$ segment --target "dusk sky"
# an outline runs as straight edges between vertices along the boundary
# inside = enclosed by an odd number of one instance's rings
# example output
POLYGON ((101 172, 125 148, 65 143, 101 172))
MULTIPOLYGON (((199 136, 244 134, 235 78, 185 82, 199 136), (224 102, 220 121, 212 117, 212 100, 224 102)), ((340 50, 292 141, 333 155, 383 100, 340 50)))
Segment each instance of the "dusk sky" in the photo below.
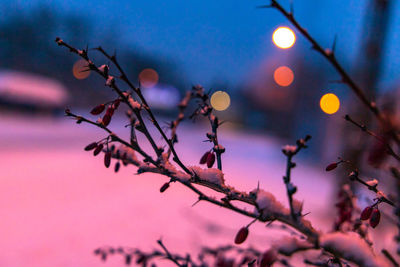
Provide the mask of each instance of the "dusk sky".
MULTIPOLYGON (((278 49, 272 44, 271 34, 279 26, 288 25, 286 19, 274 9, 257 9, 256 6, 268 3, 268 1, 188 1, 178 0, 164 1, 156 0, 148 1, 126 0, 117 1, 91 0, 84 1, 76 0, 45 0, 25 1, 3 0, 1 5, 5 7, 0 9, 1 17, 13 12, 24 12, 40 5, 52 7, 57 14, 79 14, 86 17, 94 26, 94 30, 100 37, 111 29, 115 34, 119 34, 127 46, 132 45, 151 54, 171 59, 178 65, 193 83, 207 83, 215 81, 228 81, 230 85, 242 82, 263 60, 278 53, 283 57, 287 51, 278 49)), ((338 36, 337 51, 339 59, 348 67, 357 54, 355 50, 360 43, 362 24, 367 1, 352 0, 348 1, 330 1, 305 0, 294 1, 295 15, 302 25, 306 28, 326 47, 330 47, 336 32, 338 36)), ((398 48, 400 29, 394 26, 400 23, 400 16, 392 16, 385 55, 382 87, 391 86, 400 66, 398 59, 400 55, 398 48)), ((303 37, 297 35, 297 41, 293 49, 304 48, 308 46, 303 37)), ((400 12, 400 5, 394 2, 392 15, 400 12)), ((314 53, 309 53, 308 57, 320 57, 314 53)), ((289 1, 280 1, 288 6, 289 1)))

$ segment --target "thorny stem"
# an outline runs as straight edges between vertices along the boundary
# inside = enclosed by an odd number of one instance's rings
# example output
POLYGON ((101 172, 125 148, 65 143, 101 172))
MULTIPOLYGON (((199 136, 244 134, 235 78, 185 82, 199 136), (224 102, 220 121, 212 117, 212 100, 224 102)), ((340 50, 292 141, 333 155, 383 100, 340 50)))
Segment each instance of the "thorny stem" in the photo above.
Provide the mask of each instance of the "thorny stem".
POLYGON ((296 221, 298 215, 295 211, 293 205, 293 196, 296 192, 297 189, 293 185, 291 182, 291 171, 296 165, 292 160, 293 156, 295 156, 302 148, 306 148, 306 142, 312 137, 308 135, 303 139, 299 139, 297 142, 296 150, 292 151, 283 151, 284 153, 287 157, 286 176, 283 177, 283 180, 286 186, 289 203, 291 214, 293 220, 296 221))
POLYGON ((386 197, 382 192, 377 189, 377 185, 372 186, 370 185, 359 177, 358 171, 357 170, 350 173, 349 178, 352 180, 354 180, 367 187, 368 189, 369 190, 375 193, 380 193, 378 201, 387 203, 388 204, 394 207, 396 206, 393 202, 386 197))
POLYGON ((345 119, 362 130, 364 132, 375 138, 380 142, 386 146, 387 153, 393 157, 398 161, 400 161, 400 156, 394 152, 393 148, 392 148, 388 142, 383 139, 378 135, 370 130, 364 125, 359 123, 352 119, 349 115, 345 115, 345 119))
MULTIPOLYGON (((188 91, 185 96, 179 104, 178 106, 179 110, 179 112, 177 118, 173 121, 172 121, 170 126, 171 132, 171 139, 173 144, 178 142, 177 135, 176 131, 181 121, 183 121, 185 117, 184 113, 192 97, 192 93, 189 91, 188 91)), ((170 147, 167 153, 168 157, 169 158, 171 151, 170 147)))
POLYGON ((96 48, 107 58, 113 62, 121 74, 121 79, 135 92, 142 102, 145 110, 146 110, 150 117, 151 122, 152 122, 159 132, 169 147, 169 148, 173 155, 173 160, 188 174, 192 174, 188 168, 182 163, 177 154, 174 147, 172 140, 168 138, 156 119, 141 91, 141 87, 135 87, 123 70, 117 60, 115 55, 111 56, 107 53, 100 47, 96 48))
MULTIPOLYGON (((332 50, 328 49, 324 49, 308 32, 305 28, 302 27, 294 17, 293 13, 286 10, 279 4, 277 0, 271 0, 271 4, 266 6, 260 6, 263 8, 269 8, 269 7, 277 9, 281 14, 285 16, 294 27, 311 43, 313 49, 320 53, 323 57, 327 59, 330 64, 334 67, 341 77, 341 82, 345 83, 356 95, 367 108, 376 116, 378 120, 384 123, 388 123, 387 119, 382 115, 375 102, 369 100, 365 94, 360 87, 350 76, 344 69, 341 64, 337 61, 334 50, 335 42, 332 50)), ((392 129, 391 133, 392 137, 396 142, 398 144, 400 144, 400 139, 392 129)))
MULTIPOLYGON (((294 210, 291 204, 291 215, 284 212, 268 210, 266 214, 259 208, 253 193, 240 192, 230 186, 210 182, 189 171, 179 159, 171 140, 167 138, 159 125, 146 101, 141 93, 140 89, 132 87, 142 101, 142 106, 148 113, 153 123, 160 132, 174 156, 173 160, 185 171, 183 172, 166 167, 165 162, 160 161, 161 151, 156 145, 144 124, 142 125, 145 136, 149 140, 159 159, 155 161, 137 146, 123 140, 114 134, 108 128, 103 125, 74 114, 68 111, 67 115, 73 117, 81 122, 86 122, 101 128, 110 134, 112 140, 117 141, 129 148, 133 149, 143 156, 151 165, 140 161, 135 158, 128 160, 128 163, 138 166, 138 173, 150 172, 162 174, 170 178, 170 182, 178 182, 187 187, 197 194, 199 201, 205 201, 255 219, 261 222, 278 221, 292 227, 306 236, 308 241, 317 249, 321 248, 319 244, 320 233, 313 228, 310 222, 301 217, 294 216, 294 210), (225 196, 219 200, 214 197, 208 196, 198 189, 195 184, 207 187, 217 192, 223 193, 225 196), (233 205, 231 201, 237 201, 249 204, 255 208, 255 211, 249 211, 245 208, 240 208, 233 205)), ((72 52, 79 55, 87 61, 89 69, 93 70, 102 76, 107 80, 106 85, 112 88, 119 96, 122 102, 126 103, 140 120, 141 116, 137 109, 133 107, 129 99, 130 95, 120 90, 116 84, 113 77, 102 71, 87 57, 87 50, 78 50, 65 43, 57 37, 56 41, 58 45, 67 47, 72 52)), ((287 189, 290 181, 290 172, 293 164, 290 157, 288 161, 290 167, 287 173, 288 182, 285 182, 287 189)), ((215 116, 211 116, 208 112, 208 117, 215 126, 214 133, 219 124, 215 116)), ((334 253, 335 251, 328 247, 323 247, 324 251, 334 253)), ((299 146, 305 147, 305 144, 299 143, 295 154, 300 150, 299 146)), ((214 139, 214 148, 219 147, 217 139, 214 139)), ((120 153, 116 153, 111 156, 116 157, 120 153)), ((293 199, 289 199, 292 204, 293 199)), ((116 61, 114 56, 113 62, 116 61)))
POLYGON ((112 141, 116 141, 124 145, 133 149, 143 156, 146 160, 147 161, 151 163, 156 167, 160 167, 158 163, 144 151, 142 150, 138 144, 139 143, 130 143, 124 140, 119 137, 108 128, 102 124, 100 123, 95 122, 86 118, 82 116, 77 115, 71 112, 68 108, 65 112, 66 116, 72 117, 76 119, 78 121, 87 123, 98 127, 106 131, 111 136, 112 140, 112 141))
POLYGON ((161 247, 164 251, 166 255, 166 258, 170 260, 176 264, 178 266, 184 266, 180 264, 175 257, 171 255, 171 254, 163 243, 161 239, 156 242, 161 246, 161 247))
POLYGON ((389 252, 389 251, 385 249, 381 249, 383 250, 381 251, 384 255, 387 259, 388 258, 393 265, 393 266, 398 267, 399 267, 399 264, 397 262, 389 252))
POLYGON ((111 87, 119 96, 124 103, 137 115, 139 115, 138 119, 142 121, 143 132, 153 148, 157 155, 157 156, 161 156, 161 152, 158 148, 153 138, 148 131, 146 126, 141 118, 140 111, 138 111, 133 107, 129 101, 128 96, 117 86, 113 77, 107 73, 109 71, 102 71, 89 59, 88 54, 88 50, 79 50, 66 43, 58 37, 57 37, 55 41, 59 46, 63 46, 68 48, 71 52, 76 54, 83 58, 88 64, 88 68, 94 71, 104 78, 107 82, 107 86, 111 87))

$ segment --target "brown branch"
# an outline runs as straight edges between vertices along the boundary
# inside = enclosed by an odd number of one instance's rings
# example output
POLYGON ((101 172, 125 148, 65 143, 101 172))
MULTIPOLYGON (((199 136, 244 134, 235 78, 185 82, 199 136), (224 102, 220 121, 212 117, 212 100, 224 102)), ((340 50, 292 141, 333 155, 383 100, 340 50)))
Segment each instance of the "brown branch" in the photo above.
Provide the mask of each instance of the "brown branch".
POLYGON ((393 157, 398 161, 400 161, 400 156, 394 152, 393 148, 392 148, 388 142, 383 139, 377 134, 368 129, 364 124, 361 124, 352 119, 349 115, 345 115, 345 119, 362 130, 364 132, 368 134, 376 139, 384 145, 386 146, 387 153, 393 157))
POLYGON ((187 174, 192 174, 188 168, 183 164, 174 148, 173 142, 168 138, 156 119, 141 91, 141 87, 135 87, 123 70, 119 63, 118 63, 117 59, 115 55, 111 56, 107 53, 100 47, 96 49, 99 51, 115 65, 121 74, 120 78, 135 92, 142 102, 146 111, 149 115, 151 121, 157 129, 167 144, 173 155, 173 159, 187 174))
MULTIPOLYGON (((260 6, 263 8, 270 7, 274 8, 279 11, 282 15, 286 17, 289 21, 311 44, 313 49, 322 55, 335 69, 339 74, 343 83, 347 84, 349 88, 353 91, 363 104, 376 116, 378 120, 384 123, 388 123, 387 119, 384 117, 376 105, 376 103, 370 100, 365 94, 361 88, 351 77, 344 69, 342 65, 338 62, 336 58, 334 49, 336 41, 335 42, 332 50, 328 49, 324 49, 308 32, 305 28, 303 28, 295 18, 292 12, 285 9, 279 4, 277 0, 271 0, 271 4, 267 6, 260 6)), ((400 139, 392 129, 391 135, 398 145, 400 143, 400 139)))

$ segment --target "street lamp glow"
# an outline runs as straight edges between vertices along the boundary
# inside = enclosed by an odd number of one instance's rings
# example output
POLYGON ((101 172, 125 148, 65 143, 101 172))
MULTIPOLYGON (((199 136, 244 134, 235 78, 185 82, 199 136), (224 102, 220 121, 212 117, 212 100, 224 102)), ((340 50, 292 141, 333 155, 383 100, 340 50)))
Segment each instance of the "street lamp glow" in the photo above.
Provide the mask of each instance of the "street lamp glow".
POLYGON ((227 109, 230 105, 230 97, 226 92, 222 91, 216 91, 211 97, 210 101, 211 105, 215 110, 222 111, 227 109))
POLYGON ((292 47, 296 40, 295 34, 294 33, 290 28, 286 27, 280 27, 276 29, 273 34, 272 37, 274 44, 280 48, 285 49, 292 47))
POLYGON ((332 114, 336 113, 339 109, 340 107, 340 103, 339 99, 336 95, 331 93, 326 93, 328 94, 323 95, 321 99, 320 100, 320 106, 323 112, 324 112, 328 114, 332 114))

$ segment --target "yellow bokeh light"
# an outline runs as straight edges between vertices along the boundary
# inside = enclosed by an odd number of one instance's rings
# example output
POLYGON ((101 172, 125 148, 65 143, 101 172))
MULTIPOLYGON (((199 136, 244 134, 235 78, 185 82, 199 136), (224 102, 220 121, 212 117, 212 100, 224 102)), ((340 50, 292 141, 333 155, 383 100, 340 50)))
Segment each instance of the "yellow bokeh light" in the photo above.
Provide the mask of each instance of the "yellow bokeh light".
POLYGON ((281 86, 288 86, 293 82, 294 78, 294 74, 292 70, 289 67, 285 66, 280 66, 282 67, 278 67, 274 72, 274 79, 277 84, 281 86))
POLYGON ((88 70, 88 64, 85 60, 81 59, 77 61, 76 61, 73 66, 72 71, 75 78, 80 80, 85 79, 90 75, 90 70, 88 70))
POLYGON ((340 103, 339 99, 336 95, 331 93, 326 93, 328 94, 323 95, 321 99, 320 100, 320 106, 323 112, 324 112, 328 114, 332 114, 336 113, 339 109, 340 107, 340 103))
POLYGON ((139 80, 142 86, 148 88, 150 88, 154 86, 158 83, 159 78, 158 74, 155 70, 150 68, 145 68, 147 69, 142 70, 139 75, 139 80))
POLYGON ((226 92, 222 91, 216 91, 211 97, 210 103, 215 110, 222 111, 227 109, 230 105, 230 97, 226 92))
POLYGON ((280 48, 285 49, 292 47, 296 40, 295 34, 294 33, 290 28, 284 27, 280 27, 276 29, 273 34, 272 37, 274 44, 280 48))

